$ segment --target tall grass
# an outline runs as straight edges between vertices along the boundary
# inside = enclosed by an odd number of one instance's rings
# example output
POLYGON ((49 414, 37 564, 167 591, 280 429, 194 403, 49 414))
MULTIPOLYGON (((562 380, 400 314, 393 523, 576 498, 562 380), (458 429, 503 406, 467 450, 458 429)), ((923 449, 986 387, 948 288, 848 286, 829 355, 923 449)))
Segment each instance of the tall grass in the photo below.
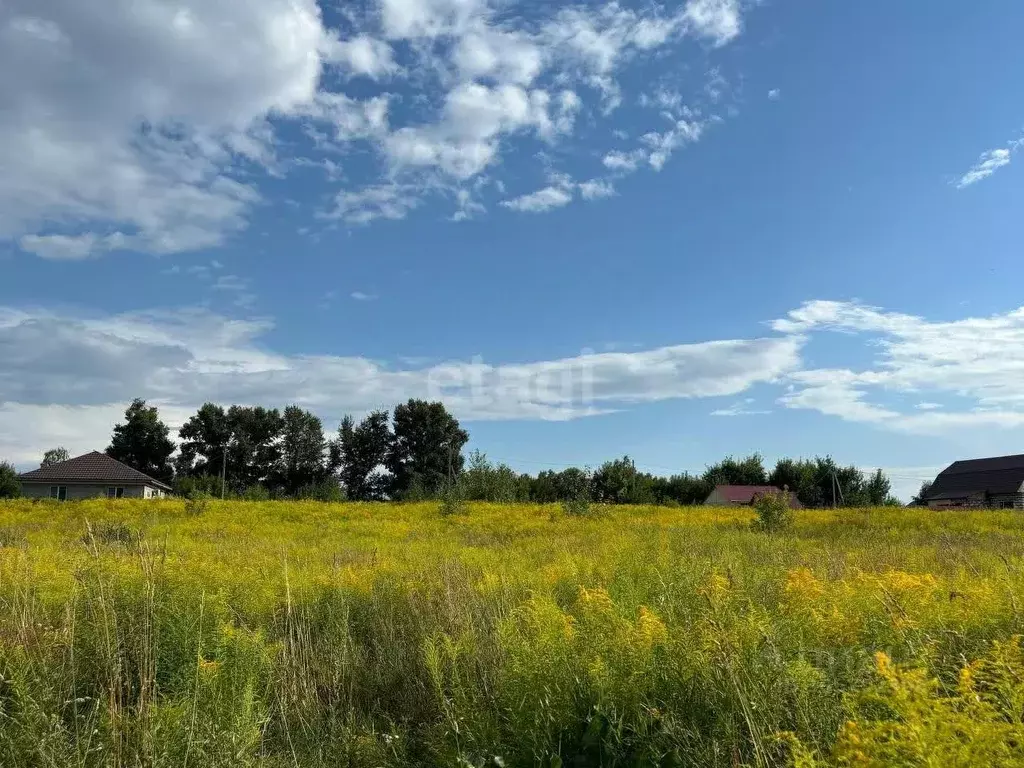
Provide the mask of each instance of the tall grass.
POLYGON ((920 765, 1021 764, 1024 664, 1020 651, 1024 516, 1008 512, 937 513, 924 510, 800 511, 789 529, 768 536, 753 529, 748 511, 626 507, 600 515, 568 516, 557 507, 468 504, 463 515, 441 516, 436 503, 393 505, 210 501, 201 512, 174 501, 101 500, 71 504, 0 502, 0 766, 268 766, 920 765))

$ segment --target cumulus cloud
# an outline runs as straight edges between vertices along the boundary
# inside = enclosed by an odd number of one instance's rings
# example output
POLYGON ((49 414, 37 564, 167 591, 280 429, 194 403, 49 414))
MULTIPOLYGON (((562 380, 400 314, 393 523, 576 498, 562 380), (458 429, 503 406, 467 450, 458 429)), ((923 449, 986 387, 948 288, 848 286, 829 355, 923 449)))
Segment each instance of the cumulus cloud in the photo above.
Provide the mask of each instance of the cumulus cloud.
POLYGON ((0 309, 0 353, 7 364, 0 372, 0 451, 22 461, 58 436, 70 447, 86 449, 105 445, 111 425, 130 398, 142 396, 183 417, 207 400, 226 403, 281 404, 294 402, 318 412, 326 421, 335 422, 344 414, 394 405, 411 397, 442 399, 463 419, 574 419, 627 407, 630 403, 738 395, 756 384, 773 381, 798 368, 801 340, 793 336, 687 344, 626 353, 582 354, 574 357, 517 364, 490 364, 478 359, 402 368, 360 357, 274 353, 260 342, 272 324, 262 320, 235 320, 204 310, 138 313, 99 317, 62 314, 41 310, 0 309))
POLYGON ((864 422, 911 432, 936 433, 968 425, 1013 428, 1024 424, 1024 308, 989 317, 940 322, 850 302, 811 301, 771 324, 780 333, 804 336, 822 331, 863 338, 868 347, 877 351, 873 366, 862 369, 842 368, 802 370, 789 376, 793 389, 781 398, 787 407, 810 409, 852 421, 864 422), (939 409, 929 402, 909 411, 880 402, 892 395, 950 395, 968 401, 964 410, 939 409))
POLYGON ((579 103, 574 93, 564 92, 555 99, 543 89, 528 90, 512 84, 491 87, 477 83, 465 83, 454 88, 446 97, 442 119, 437 123, 421 127, 406 127, 392 133, 385 142, 385 149, 393 165, 398 168, 437 168, 458 180, 465 180, 479 174, 493 162, 498 154, 501 138, 522 131, 532 131, 540 138, 547 139, 571 129, 574 115, 579 103))
MULTIPOLYGON (((347 32, 327 28, 318 0, 181 0, 173 4, 116 0, 103 9, 103 23, 96 23, 96 10, 73 0, 54 0, 43 7, 32 0, 9 0, 0 7, 0 168, 0 240, 16 241, 24 251, 52 259, 81 259, 120 249, 166 254, 217 246, 246 227, 255 206, 265 202, 264 179, 307 166, 325 167, 339 217, 362 224, 374 218, 399 218, 432 194, 451 198, 462 183, 498 166, 511 147, 524 140, 551 146, 572 136, 589 98, 605 113, 622 102, 619 74, 636 59, 688 38, 721 45, 735 38, 742 26, 736 0, 692 0, 679 7, 649 4, 635 10, 614 2, 575 6, 511 5, 491 0, 371 0, 366 13, 346 16, 347 32), (364 178, 352 178, 345 156, 368 150, 378 164, 358 163, 364 178), (403 190, 394 202, 360 208, 358 198, 380 198, 383 190, 403 190), (292 140, 296 133, 309 137, 307 144, 292 140)), ((658 168, 671 153, 650 147, 643 156, 658 168)), ((453 219, 483 211, 479 208, 460 208, 453 219)))
POLYGON ((241 5, 234 0, 185 0, 176 4, 116 2, 103 10, 101 23, 96 23, 95 9, 69 0, 58 0, 43 7, 31 0, 11 0, 0 6, 0 100, 4 105, 0 139, 0 237, 41 237, 22 242, 31 251, 48 255, 81 255, 122 246, 165 253, 214 245, 245 224, 245 213, 259 195, 249 186, 231 178, 225 170, 234 156, 269 163, 267 115, 291 115, 311 101, 317 89, 324 32, 315 0, 259 0, 241 5), (86 233, 44 231, 55 224, 97 227, 86 233))
POLYGON ((398 220, 403 218, 421 202, 416 187, 394 183, 389 183, 366 188, 356 191, 342 191, 336 194, 333 208, 324 215, 328 218, 341 219, 349 223, 359 225, 367 224, 376 219, 398 220))
POLYGON ((348 40, 330 38, 323 48, 327 62, 341 65, 349 74, 366 76, 375 79, 396 73, 399 69, 394 59, 393 50, 387 42, 373 38, 367 35, 360 35, 348 40))
POLYGON ((609 197, 615 195, 615 189, 611 182, 601 179, 595 179, 585 182, 581 182, 578 186, 581 196, 587 200, 591 200, 609 197))
POLYGON ((738 0, 691 0, 687 3, 684 13, 686 19, 698 33, 711 40, 717 45, 724 45, 739 35, 741 30, 741 21, 739 4, 738 0))

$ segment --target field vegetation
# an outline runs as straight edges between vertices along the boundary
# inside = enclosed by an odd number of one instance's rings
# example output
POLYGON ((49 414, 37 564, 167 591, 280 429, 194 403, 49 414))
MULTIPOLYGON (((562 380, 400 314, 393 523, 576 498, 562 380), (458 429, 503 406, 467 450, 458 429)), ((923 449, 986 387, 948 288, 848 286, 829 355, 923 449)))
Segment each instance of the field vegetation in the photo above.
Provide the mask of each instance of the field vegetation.
POLYGON ((0 501, 0 765, 9 766, 730 766, 914 766, 1021 765, 1024 761, 1024 658, 1020 645, 1024 517, 1008 512, 937 513, 920 509, 798 511, 781 526, 756 525, 753 511, 619 506, 508 505, 432 502, 400 504, 101 500, 71 504, 0 501))

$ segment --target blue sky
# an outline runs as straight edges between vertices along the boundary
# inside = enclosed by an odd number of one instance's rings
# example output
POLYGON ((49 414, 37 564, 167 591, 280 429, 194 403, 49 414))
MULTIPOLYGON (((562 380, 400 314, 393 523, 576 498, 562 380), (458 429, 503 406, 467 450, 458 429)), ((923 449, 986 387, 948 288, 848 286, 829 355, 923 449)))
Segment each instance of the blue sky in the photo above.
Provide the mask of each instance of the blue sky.
POLYGON ((695 471, 727 454, 815 455, 890 471, 904 497, 953 458, 1024 451, 1024 302, 1019 291, 1024 230, 1024 60, 1018 43, 1024 7, 1008 1, 967 4, 743 2, 739 0, 559 4, 484 0, 385 0, 340 4, 302 0, 120 0, 100 17, 78 2, 14 0, 0 12, 0 194, 0 455, 27 466, 54 443, 78 452, 102 447, 128 399, 146 396, 176 425, 205 400, 310 407, 333 429, 341 417, 415 397, 442 397, 467 424, 476 447, 523 470, 598 462, 626 453, 656 472, 695 471))

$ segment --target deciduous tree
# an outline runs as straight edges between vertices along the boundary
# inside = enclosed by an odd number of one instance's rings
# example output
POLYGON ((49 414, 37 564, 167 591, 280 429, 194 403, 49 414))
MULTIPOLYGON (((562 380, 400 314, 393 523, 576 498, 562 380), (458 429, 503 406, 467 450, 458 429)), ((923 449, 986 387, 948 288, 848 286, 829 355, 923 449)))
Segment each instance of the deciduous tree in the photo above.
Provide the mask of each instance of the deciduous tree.
POLYGON ((281 448, 282 478, 284 489, 289 495, 295 496, 301 489, 319 485, 323 480, 326 472, 325 463, 326 444, 321 420, 316 415, 297 406, 288 406, 283 413, 281 448))
POLYGON ((148 407, 145 400, 135 399, 125 412, 125 422, 114 427, 111 444, 106 451, 108 455, 149 476, 167 483, 173 481, 173 470, 170 458, 175 449, 174 443, 170 440, 168 427, 160 420, 157 407, 148 407))
POLYGON ((21 491, 21 487, 17 472, 13 465, 5 461, 0 463, 0 499, 9 498, 16 498, 20 496, 21 491))
POLYGON ((67 449, 63 447, 58 447, 46 451, 40 464, 40 468, 46 468, 70 459, 70 455, 67 449))
POLYGON ((340 479, 350 500, 363 501, 383 500, 387 494, 388 479, 382 472, 387 462, 392 439, 390 427, 390 417, 387 411, 377 411, 370 414, 357 425, 350 416, 346 416, 339 427, 338 436, 332 447, 332 462, 338 465, 340 479))
POLYGON ((741 460, 737 460, 730 456, 714 466, 709 466, 702 477, 709 487, 709 494, 715 485, 766 485, 768 479, 763 463, 763 459, 760 454, 754 454, 741 460))
POLYGON ((425 496, 435 497, 449 480, 460 473, 465 462, 461 452, 469 436, 440 402, 430 403, 418 400, 410 400, 405 404, 397 406, 394 411, 393 439, 388 453, 387 466, 392 475, 393 494, 400 499, 416 489, 425 496))

